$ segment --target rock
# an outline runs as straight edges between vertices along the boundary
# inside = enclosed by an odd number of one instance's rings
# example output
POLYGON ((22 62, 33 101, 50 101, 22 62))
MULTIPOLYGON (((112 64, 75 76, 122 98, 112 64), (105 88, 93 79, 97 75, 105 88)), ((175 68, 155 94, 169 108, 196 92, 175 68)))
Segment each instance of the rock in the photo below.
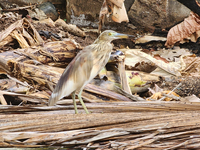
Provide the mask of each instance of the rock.
MULTIPOLYGON (((99 16, 100 10, 104 0, 66 0, 66 14, 67 22, 81 26, 87 26, 89 25, 97 27, 98 26, 99 16)), ((136 0, 125 0, 125 6, 127 11, 128 11, 134 2, 136 0)))
POLYGON ((135 0, 135 1, 128 13, 129 19, 131 23, 140 25, 144 27, 154 27, 165 28, 173 26, 173 25, 178 23, 188 16, 190 12, 190 10, 186 7, 178 2, 174 0, 135 0))
POLYGON ((135 0, 125 0, 124 5, 125 3, 125 7, 127 11, 127 13, 130 9, 135 0))
POLYGON ((77 25, 82 24, 84 26, 86 26, 91 23, 89 21, 95 22, 96 21, 97 21, 101 7, 103 3, 103 0, 66 0, 66 14, 67 22, 73 23, 77 25))

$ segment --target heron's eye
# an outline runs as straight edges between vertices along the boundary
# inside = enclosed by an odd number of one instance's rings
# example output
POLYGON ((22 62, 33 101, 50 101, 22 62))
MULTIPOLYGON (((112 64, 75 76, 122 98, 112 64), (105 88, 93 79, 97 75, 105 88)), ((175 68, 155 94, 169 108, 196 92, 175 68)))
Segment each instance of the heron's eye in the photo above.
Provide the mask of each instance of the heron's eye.
POLYGON ((107 34, 110 36, 113 34, 109 33, 107 34))

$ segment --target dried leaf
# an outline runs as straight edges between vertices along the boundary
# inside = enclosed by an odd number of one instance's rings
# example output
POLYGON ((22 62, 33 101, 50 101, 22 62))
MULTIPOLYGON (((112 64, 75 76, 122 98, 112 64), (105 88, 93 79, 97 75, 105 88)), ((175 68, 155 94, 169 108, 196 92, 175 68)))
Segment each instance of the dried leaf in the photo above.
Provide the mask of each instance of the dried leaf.
POLYGON ((181 23, 177 25, 170 29, 167 36, 167 43, 166 41, 165 46, 170 47, 172 47, 175 43, 181 41, 179 42, 184 43, 184 39, 191 39, 195 43, 199 36, 200 36, 198 31, 200 30, 200 17, 196 14, 193 12, 191 12, 189 17, 187 18, 181 23), (190 37, 196 37, 194 38, 188 38, 190 37))
POLYGON ((114 21, 120 23, 124 21, 127 22, 129 22, 128 16, 126 12, 126 10, 123 2, 122 8, 117 7, 119 6, 114 5, 112 19, 114 21))
POLYGON ((101 8, 99 16, 99 24, 98 31, 100 34, 101 29, 104 24, 106 14, 108 14, 109 13, 108 8, 107 0, 104 0, 104 1, 101 8))
POLYGON ((154 55, 159 55, 161 57, 166 59, 167 61, 172 62, 172 61, 176 62, 180 61, 181 56, 184 55, 186 56, 187 55, 189 56, 191 54, 189 50, 190 49, 179 48, 181 47, 175 46, 174 48, 170 50, 166 49, 162 49, 157 51, 150 52, 152 53, 152 55, 156 56, 154 55))
POLYGON ((135 40, 135 44, 144 43, 150 42, 153 41, 164 41, 168 40, 164 37, 154 36, 146 35, 144 36, 139 38, 135 40))
POLYGON ((129 21, 126 10, 124 4, 124 0, 104 0, 104 1, 101 8, 99 18, 99 23, 98 32, 100 32, 102 27, 104 23, 105 17, 107 15, 112 14, 112 20, 116 22, 120 23, 124 21, 129 22, 129 21), (108 8, 112 9, 110 13, 108 8))
POLYGON ((125 0, 108 0, 111 2, 115 5, 120 8, 122 8, 123 5, 125 0))
POLYGON ((137 51, 139 52, 135 52, 135 54, 139 56, 147 59, 151 61, 152 62, 161 69, 173 75, 180 76, 180 71, 184 69, 185 68, 185 64, 182 58, 182 56, 179 62, 174 62, 166 63, 160 60, 158 60, 149 55, 145 53, 141 52, 137 51))
POLYGON ((144 59, 138 55, 136 55, 135 56, 134 51, 140 51, 143 49, 129 49, 131 50, 126 50, 125 53, 125 61, 126 69, 131 70, 136 70, 146 72, 150 72, 153 70, 147 71, 147 70, 151 69, 152 67, 153 69, 154 71, 155 67, 154 68, 153 67, 154 64, 150 64, 152 63, 148 60, 146 59, 144 59))

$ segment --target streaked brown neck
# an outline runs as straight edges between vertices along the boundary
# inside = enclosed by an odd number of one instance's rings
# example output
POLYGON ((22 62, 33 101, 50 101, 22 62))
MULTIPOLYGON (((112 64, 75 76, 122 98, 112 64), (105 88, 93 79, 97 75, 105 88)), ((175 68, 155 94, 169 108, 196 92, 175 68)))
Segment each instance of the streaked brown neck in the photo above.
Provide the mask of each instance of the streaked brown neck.
POLYGON ((94 42, 93 44, 103 44, 110 43, 112 41, 103 39, 102 40, 99 36, 94 42))

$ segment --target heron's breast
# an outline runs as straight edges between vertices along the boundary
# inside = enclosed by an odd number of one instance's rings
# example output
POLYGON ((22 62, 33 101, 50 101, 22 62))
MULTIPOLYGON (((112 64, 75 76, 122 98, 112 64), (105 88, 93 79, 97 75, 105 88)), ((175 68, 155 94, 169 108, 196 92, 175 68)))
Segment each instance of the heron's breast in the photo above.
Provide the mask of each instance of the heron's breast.
POLYGON ((98 54, 98 58, 97 56, 95 61, 94 59, 93 65, 90 76, 90 81, 96 76, 97 76, 98 73, 104 68, 108 61, 109 60, 111 51, 105 51, 107 52, 102 52, 98 54))

